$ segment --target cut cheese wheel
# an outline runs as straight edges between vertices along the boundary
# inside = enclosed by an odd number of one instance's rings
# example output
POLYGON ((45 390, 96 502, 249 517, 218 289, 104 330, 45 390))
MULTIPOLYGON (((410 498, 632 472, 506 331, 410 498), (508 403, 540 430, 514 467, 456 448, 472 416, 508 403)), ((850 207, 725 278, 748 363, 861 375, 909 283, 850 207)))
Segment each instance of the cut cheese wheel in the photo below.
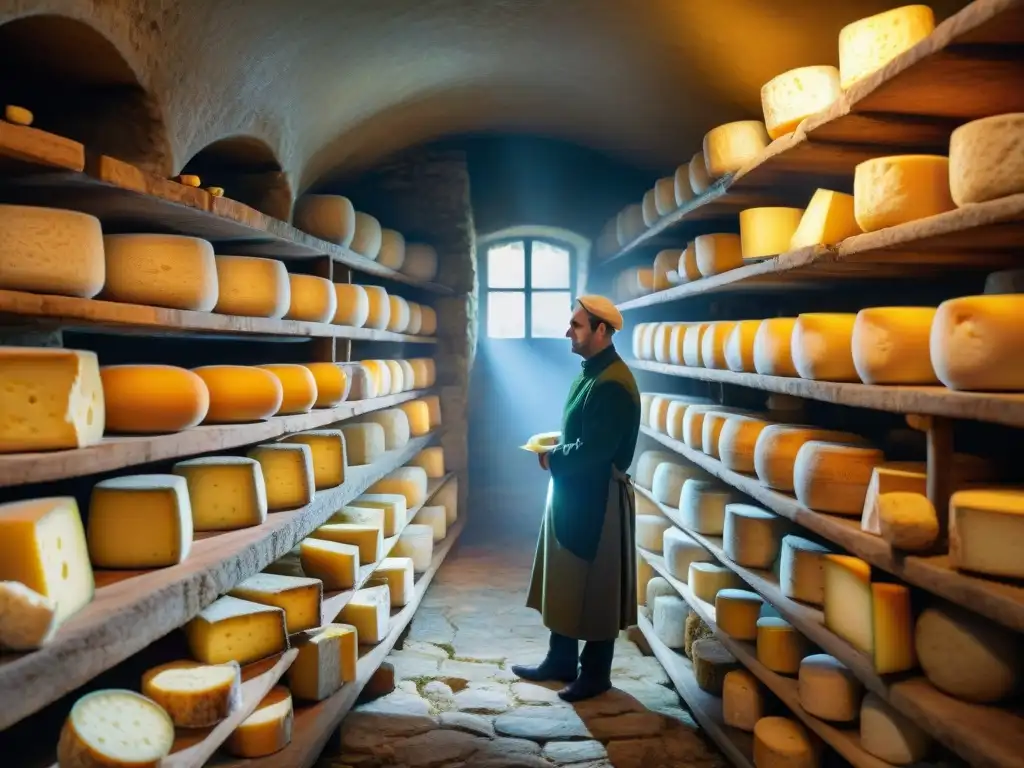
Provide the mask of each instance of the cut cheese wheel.
POLYGON ((691 189, 695 197, 704 193, 711 186, 711 181, 705 161, 705 156, 703 151, 698 151, 692 158, 690 162, 687 166, 689 183, 691 189))
MULTIPOLYGON (((357 548, 359 561, 364 565, 373 563, 380 559, 382 551, 383 537, 380 521, 380 515, 376 515, 377 520, 375 524, 331 522, 316 529, 310 534, 311 538, 353 546, 357 548)), ((381 511, 364 508, 361 512, 364 519, 376 512, 381 511)))
POLYGON ((723 549, 730 560, 744 567, 756 569, 771 569, 779 553, 782 522, 780 518, 765 510, 746 504, 731 503, 726 506, 723 533, 723 549))
POLYGON ((826 109, 841 96, 839 69, 833 66, 806 66, 790 70, 775 77, 761 88, 760 95, 767 133, 772 140, 794 131, 803 120, 826 109))
POLYGON ((119 768, 123 766, 156 766, 170 754, 175 738, 174 724, 171 718, 159 704, 133 691, 110 689, 94 691, 83 696, 75 702, 62 727, 57 748, 58 763, 62 766, 88 766, 92 768, 119 768))
POLYGON ((687 529, 703 535, 717 536, 722 534, 724 529, 725 509, 734 499, 733 490, 716 480, 708 480, 692 479, 684 484, 680 497, 680 511, 683 524, 687 529))
POLYGON ((173 468, 173 473, 184 478, 188 487, 193 527, 195 531, 231 530, 261 525, 265 521, 268 510, 266 488, 261 465, 252 458, 234 456, 214 456, 192 459, 176 463, 173 468))
POLYGON ((685 365, 691 367, 701 367, 703 363, 701 350, 702 348, 703 337, 707 330, 710 324, 706 323, 696 323, 687 325, 684 335, 683 346, 683 360, 685 365))
POLYGON ((394 557, 411 558, 415 573, 422 573, 430 568, 433 553, 434 531, 430 525, 420 524, 408 524, 402 532, 392 551, 394 557))
POLYGON ((851 433, 784 424, 774 424, 763 429, 758 435, 754 450, 754 469, 760 481, 769 487, 785 491, 793 491, 794 470, 798 453, 804 444, 813 441, 836 443, 864 446, 869 445, 864 439, 851 433))
POLYGON ((258 573, 244 580, 229 591, 230 596, 260 604, 281 608, 285 613, 287 632, 291 634, 320 625, 320 609, 323 593, 322 581, 313 578, 265 573, 258 573))
POLYGON ((754 353, 756 337, 762 323, 761 319, 736 322, 727 338, 725 346, 725 361, 729 370, 736 372, 742 372, 755 373, 754 353))
POLYGON ((654 190, 654 195, 656 211, 659 217, 665 216, 674 211, 677 207, 675 196, 675 178, 671 176, 659 179, 656 183, 654 190))
POLYGON ((429 526, 433 532, 433 540, 435 543, 441 541, 445 538, 447 530, 447 517, 445 508, 442 506, 422 506, 416 516, 417 523, 429 526))
POLYGON ((311 452, 315 487, 317 491, 341 486, 345 481, 346 459, 346 449, 344 435, 340 429, 322 429, 293 434, 282 438, 281 442, 308 446, 311 452))
POLYGON ((667 647, 674 649, 682 649, 685 644, 685 626, 686 618, 689 612, 689 606, 677 595, 658 596, 651 605, 653 616, 653 626, 655 634, 667 647))
POLYGON ((855 216, 858 226, 865 232, 871 232, 951 211, 956 207, 951 197, 949 182, 949 159, 943 156, 933 155, 905 155, 875 158, 858 164, 855 169, 854 185, 855 216))
POLYGON ((259 421, 275 415, 281 408, 284 397, 284 390, 280 378, 271 372, 259 367, 224 365, 213 365, 194 369, 194 373, 204 381, 209 393, 209 408, 203 423, 243 423, 259 421))
POLYGON ((885 461, 883 451, 874 448, 815 441, 809 441, 800 448, 794 464, 794 491, 797 498, 804 505, 816 511, 842 515, 861 516, 873 469, 885 461))
POLYGON ((409 508, 415 507, 423 504, 427 495, 428 481, 426 471, 421 467, 406 466, 394 470, 389 474, 369 487, 367 493, 386 494, 399 494, 403 495, 409 508))
POLYGON ((410 429, 410 434, 415 437, 420 437, 428 434, 431 430, 429 409, 425 401, 421 400, 415 400, 400 404, 398 408, 406 414, 410 429))
POLYGON ((982 704, 995 704, 1013 695, 1024 681, 1024 659, 1020 637, 984 619, 951 605, 937 605, 926 608, 917 619, 914 634, 916 653, 922 669, 930 682, 941 691, 963 701, 982 704))
POLYGON ((206 417, 210 403, 209 391, 204 381, 193 372, 183 368, 163 365, 120 365, 102 367, 100 371, 105 407, 105 424, 107 433, 134 434, 162 434, 182 431, 197 426, 206 417))
POLYGON ((248 256, 216 255, 218 297, 214 311, 221 314, 256 317, 283 318, 291 306, 291 285, 288 273, 283 262, 273 259, 248 256))
POLYGON ((761 322, 755 336, 753 353, 754 369, 758 374, 790 377, 796 377, 798 373, 793 361, 791 343, 796 322, 796 318, 769 318, 761 322))
POLYGON ((410 465, 415 466, 423 467, 429 479, 438 479, 443 478, 446 473, 443 448, 439 446, 425 448, 410 461, 410 465))
POLYGON ((1017 487, 988 487, 968 490, 960 490, 953 494, 949 501, 950 535, 949 555, 952 566, 960 570, 1000 578, 1017 579, 1024 578, 1024 564, 1019 555, 1024 542, 1024 489, 1017 487))
POLYGON ((141 688, 144 695, 161 706, 171 718, 175 726, 183 728, 202 728, 212 726, 224 719, 242 703, 240 666, 235 661, 217 665, 210 665, 188 660, 167 663, 150 669, 143 674, 141 688))
POLYGON ((365 326, 370 317, 370 301, 364 286, 347 283, 334 283, 337 300, 337 309, 332 321, 335 324, 360 328, 365 326))
POLYGON ((656 468, 653 476, 651 492, 655 501, 673 507, 678 507, 680 502, 680 495, 685 483, 692 479, 699 479, 705 477, 706 473, 701 469, 693 465, 685 465, 669 462, 663 462, 656 468))
POLYGON ((374 569, 372 578, 384 581, 388 587, 390 604, 394 608, 400 608, 406 606, 412 599, 414 592, 414 563, 410 557, 386 557, 374 569))
POLYGON ((112 301, 205 312, 213 310, 218 301, 218 282, 217 269, 212 245, 203 239, 174 235, 136 234, 104 235, 103 242, 106 270, 105 284, 99 298, 112 301))
POLYGON ((273 374, 281 382, 283 397, 277 415, 288 415, 310 412, 318 396, 316 381, 311 371, 305 365, 291 364, 268 364, 259 367, 273 374))
POLYGON ((644 549, 656 553, 662 553, 665 532, 673 526, 671 521, 659 515, 637 515, 635 522, 635 533, 637 545, 644 549))
POLYGON ((799 701, 802 708, 811 715, 830 722, 851 722, 857 719, 864 690, 863 686, 855 675, 844 665, 834 657, 824 654, 815 654, 807 656, 801 660, 798 672, 799 701))
POLYGON ((856 221, 854 210, 855 205, 854 196, 826 189, 817 189, 800 220, 798 227, 791 237, 788 250, 792 250, 819 245, 834 245, 849 237, 862 233, 856 221))
POLYGON ((0 581, 0 649, 16 651, 28 651, 42 647, 51 639, 58 626, 54 601, 19 582, 13 581, 0 581))
POLYGON ((764 600, 757 593, 741 589, 721 589, 714 598, 716 622, 719 629, 734 639, 744 641, 752 641, 758 638, 758 621, 764 600))
POLYGON ((91 492, 87 525, 87 538, 90 561, 94 567, 137 570, 173 566, 185 560, 191 549, 193 534, 192 516, 187 484, 184 478, 176 475, 135 475, 106 479, 96 484, 91 492))
POLYGON ((894 765, 905 765, 918 762, 926 757, 932 746, 932 738, 902 714, 891 707, 874 693, 868 693, 863 700, 860 711, 860 744, 862 749, 869 754, 894 765))
POLYGON ((742 257, 745 261, 774 256, 787 251, 804 213, 803 209, 788 207, 760 207, 742 210, 739 217, 742 257))
POLYGON ((666 462, 676 463, 676 455, 663 451, 653 451, 649 450, 641 453, 637 460, 635 474, 634 472, 635 481, 640 487, 649 490, 652 488, 655 471, 660 464, 666 462))
POLYGON ((437 277, 438 269, 438 255, 436 249, 432 246, 420 243, 407 243, 406 249, 405 260, 401 269, 402 273, 416 280, 423 281, 432 281, 437 277))
POLYGON ((305 232, 326 241, 346 247, 350 246, 355 233, 356 223, 356 213, 352 203, 348 198, 336 195, 325 195, 305 194, 298 198, 294 206, 293 219, 295 226, 305 232))
POLYGON ((939 380, 950 389, 964 391, 1024 391, 1024 360, 1019 353, 1024 337, 1024 330, 1019 322, 1024 306, 1024 294, 971 296, 947 300, 939 306, 932 327, 930 341, 931 360, 939 380))
POLYGON ((437 328, 437 315, 435 310, 431 307, 424 305, 422 307, 422 318, 421 335, 432 336, 436 334, 437 328))
POLYGON ((349 247, 356 253, 372 260, 377 260, 382 244, 382 229, 379 221, 374 217, 364 212, 356 211, 354 235, 349 247))
POLYGON ((697 236, 693 242, 696 265, 701 276, 708 277, 726 272, 739 267, 743 265, 742 247, 740 235, 728 233, 716 233, 697 236))
POLYGON ((736 172, 759 157, 771 141, 762 121, 747 120, 728 123, 714 128, 703 137, 703 153, 706 169, 710 178, 716 179, 728 174, 736 172))
POLYGON ((103 239, 100 223, 96 217, 79 212, 28 206, 0 205, 0 289, 69 296, 88 299, 97 295, 103 289, 106 273, 103 239))
POLYGON ((855 382, 859 380, 852 353, 852 339, 856 315, 851 313, 808 313, 799 315, 794 326, 791 342, 791 350, 794 367, 801 378, 820 381, 855 382))
POLYGON ((241 758, 256 758, 268 756, 284 749, 291 742, 294 716, 291 692, 283 686, 275 686, 261 701, 254 712, 236 728, 224 743, 224 749, 228 754, 241 758))
POLYGON ((969 122, 956 128, 951 134, 949 151, 951 196, 957 206, 988 201, 1024 192, 1024 112, 991 116, 969 122))
POLYGON ((852 22, 841 29, 839 36, 839 62, 841 86, 844 90, 882 68, 892 60, 930 35, 935 26, 934 15, 930 7, 923 5, 910 5, 897 8, 852 22))
POLYGON ((384 430, 385 443, 384 449, 388 451, 402 448, 409 442, 411 431, 410 423, 406 411, 400 408, 391 408, 371 413, 364 417, 366 422, 379 424, 384 430))
POLYGON ((222 596, 186 624, 184 629, 190 653, 195 659, 208 664, 222 664, 234 660, 243 665, 286 650, 288 643, 284 610, 278 607, 240 599, 230 596, 222 596))
POLYGON ((936 310, 928 307, 881 307, 861 310, 856 316, 851 343, 854 364, 859 378, 866 384, 905 385, 925 385, 938 383, 930 358, 929 340, 936 310))
POLYGON ((701 545, 684 532, 675 527, 668 527, 664 530, 662 542, 664 561, 671 575, 678 580, 685 582, 689 579, 690 565, 696 562, 709 562, 713 559, 710 553, 701 545))
POLYGON ((729 335, 736 324, 734 321, 720 321, 709 323, 701 338, 701 364, 706 368, 726 370, 727 366, 725 358, 725 345, 729 335))
POLYGON ((403 298, 396 295, 392 294, 388 296, 389 306, 389 318, 387 330, 398 333, 404 333, 408 327, 410 320, 410 311, 408 302, 403 298))
POLYGON ((336 406, 347 399, 351 383, 344 365, 324 361, 322 363, 308 363, 304 365, 313 376, 316 386, 317 395, 313 408, 331 408, 336 406))
POLYGON ((382 585, 359 590, 355 594, 339 614, 337 620, 355 626, 360 644, 378 644, 384 640, 387 635, 390 613, 390 591, 388 586, 382 585))
POLYGON ((342 685, 341 665, 341 653, 342 636, 337 633, 318 629, 310 629, 295 634, 290 638, 293 648, 297 651, 297 655, 286 674, 289 689, 296 699, 313 702, 320 701, 332 696, 342 685))
POLYGON ((311 451, 308 445, 293 443, 276 443, 253 447, 248 453, 248 457, 258 461, 261 467, 266 485, 268 512, 302 508, 313 500, 315 489, 315 484, 311 451))
MULTIPOLYGON (((724 467, 732 471, 748 474, 755 474, 755 446, 762 431, 772 425, 767 421, 742 415, 734 414, 726 417, 718 437, 717 454, 724 467)), ((708 423, 707 416, 704 424, 708 423)))
MULTIPOLYGON (((674 175, 673 182, 674 197, 676 208, 680 207, 694 198, 695 193, 690 180, 690 168, 688 163, 677 167, 674 175)), ((703 163, 703 153, 701 153, 701 160, 703 163)))
POLYGON ((746 669, 736 669, 727 673, 723 681, 722 710, 723 721, 726 725, 748 732, 752 732, 757 721, 763 718, 765 709, 764 695, 757 679, 746 669))
POLYGON ((877 495, 877 509, 881 536, 895 549, 905 551, 922 551, 930 549, 936 542, 940 533, 940 527, 936 510, 925 494, 918 493, 896 492, 888 492, 877 495))
POLYGON ((381 265, 394 270, 400 270, 404 263, 406 246, 405 239, 401 233, 391 229, 382 229, 381 236, 381 244, 377 259, 381 265))
POLYGON ((658 252, 653 263, 654 291, 660 291, 665 290, 679 283, 678 265, 681 251, 677 249, 666 249, 658 252))
POLYGON ((691 240, 680 254, 677 270, 681 282, 689 282, 697 280, 702 276, 697 259, 697 254, 695 242, 691 240))
POLYGON ((411 335, 420 335, 423 322, 423 309, 421 305, 415 302, 408 301, 409 311, 409 322, 405 332, 411 335))
POLYGON ((778 617, 766 616, 756 620, 756 648, 758 661, 768 669, 779 674, 796 675, 799 671, 802 659, 807 654, 809 646, 804 637, 786 621, 778 617))
POLYGON ((313 275, 291 274, 289 277, 290 291, 290 304, 285 318, 294 320, 323 323, 330 323, 337 311, 337 296, 330 280, 313 275))
POLYGON ((349 466, 362 466, 374 463, 385 453, 387 437, 384 427, 379 423, 362 423, 358 424, 343 424, 341 428, 345 436, 347 457, 349 466))
POLYGON ((643 220, 646 227, 650 227, 658 220, 659 216, 657 209, 654 190, 653 189, 646 192, 642 201, 642 210, 643 220))
POLYGON ((368 307, 368 314, 364 326, 376 330, 386 330, 390 321, 390 302, 388 293, 382 286, 362 286, 367 295, 368 307))
POLYGON ((644 225, 642 207, 640 204, 633 204, 625 208, 620 212, 617 224, 617 240, 620 247, 624 247, 642 234, 647 227, 644 225))
POLYGON ((740 589, 743 585, 739 577, 730 570, 716 563, 706 562, 693 562, 690 566, 687 582, 696 598, 709 603, 714 604, 717 593, 724 589, 740 589))
POLYGON ((678 597, 678 593, 668 580, 661 576, 657 576, 650 579, 646 586, 646 599, 645 604, 649 607, 653 608, 657 598, 663 596, 678 597))
POLYGON ((390 537, 399 533, 406 523, 409 511, 405 496, 397 493, 375 494, 366 493, 358 497, 347 509, 351 507, 367 509, 374 509, 382 511, 383 517, 382 531, 384 536, 390 537))
POLYGON ((754 764, 758 768, 818 768, 821 764, 820 746, 802 724, 793 719, 772 716, 763 718, 756 723, 754 729, 754 744, 753 748, 754 764))
POLYGON ((698 686, 704 691, 718 697, 722 695, 725 676, 739 666, 732 654, 716 639, 708 637, 694 641, 690 649, 693 662, 694 674, 698 686))
POLYGON ((782 539, 779 582, 783 594, 787 597, 806 603, 819 606, 824 603, 824 559, 829 553, 828 549, 816 543, 794 535, 788 535, 782 539))

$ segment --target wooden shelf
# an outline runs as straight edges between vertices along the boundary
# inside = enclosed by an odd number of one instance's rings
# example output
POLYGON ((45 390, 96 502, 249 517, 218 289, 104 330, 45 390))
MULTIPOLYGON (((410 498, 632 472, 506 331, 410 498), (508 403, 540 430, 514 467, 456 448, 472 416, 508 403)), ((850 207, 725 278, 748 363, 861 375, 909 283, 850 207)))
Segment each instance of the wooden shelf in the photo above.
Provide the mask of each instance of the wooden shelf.
POLYGON ((736 768, 753 768, 753 735, 724 724, 721 699, 706 692, 698 687, 691 662, 687 657, 669 648, 655 635, 651 621, 641 612, 638 616, 638 626, 658 661, 662 665, 677 691, 687 704, 698 723, 736 768))
POLYGON ((771 671, 758 661, 755 643, 738 641, 717 627, 715 606, 697 598, 687 584, 673 577, 661 556, 638 547, 639 554, 664 578, 673 586, 683 599, 708 626, 719 640, 741 664, 763 683, 797 718, 855 768, 891 768, 890 764, 871 755, 861 748, 859 733, 856 725, 842 729, 810 715, 800 705, 797 680, 771 671))
POLYGON ((436 337, 401 334, 387 331, 330 324, 280 319, 246 317, 154 307, 98 300, 0 290, 0 323, 32 323, 67 330, 195 337, 259 340, 264 336, 276 341, 288 340, 300 341, 309 338, 335 338, 365 341, 422 344, 437 344, 436 337))
POLYGON ((1019 267, 1019 245, 1024 239, 1024 193, 970 206, 874 232, 852 236, 835 246, 811 246, 752 263, 715 276, 703 278, 618 304, 620 311, 650 307, 710 293, 750 291, 769 291, 820 286, 823 281, 903 278, 926 279, 964 272, 991 271, 1019 267))
POLYGON ((432 282, 420 282, 336 244, 329 243, 227 197, 216 198, 202 189, 189 187, 149 174, 126 162, 104 155, 86 155, 84 168, 77 166, 62 138, 33 129, 28 134, 5 124, 0 132, 0 157, 27 157, 45 173, 12 175, 0 180, 0 202, 73 209, 94 215, 102 221, 105 232, 130 231, 160 232, 201 237, 218 245, 218 252, 271 256, 283 259, 300 259, 325 256, 351 269, 439 294, 452 294, 449 288, 432 282))
POLYGON ((800 504, 797 500, 766 487, 755 477, 740 474, 724 468, 720 462, 644 425, 642 432, 724 482, 749 496, 767 509, 802 526, 827 539, 867 562, 912 584, 985 616, 1018 632, 1024 632, 1024 588, 1006 583, 966 575, 950 568, 948 557, 944 555, 927 557, 911 556, 894 551, 885 540, 861 530, 859 518, 844 518, 816 512, 800 504))
POLYGON ((891 386, 815 381, 798 378, 771 376, 753 373, 740 373, 724 370, 672 365, 651 361, 629 360, 630 368, 683 378, 729 384, 849 406, 906 414, 925 414, 995 423, 1024 428, 1024 394, 995 394, 954 391, 941 386, 891 386))
POLYGON ((1024 4, 1021 0, 977 0, 940 24, 928 38, 890 62, 887 66, 848 89, 829 109, 804 121, 795 132, 775 140, 759 158, 735 174, 718 181, 700 197, 664 217, 614 255, 600 261, 605 264, 651 244, 667 232, 679 230, 694 222, 735 214, 748 207, 806 201, 817 186, 850 192, 855 165, 872 157, 911 152, 947 153, 949 135, 958 124, 990 115, 1024 111, 1024 61, 1012 47, 1024 45, 1024 4))
POLYGON ((0 659, 0 690, 19 691, 19 695, 0 699, 0 731, 37 711, 187 622, 222 594, 287 553, 342 506, 364 493, 369 486, 395 469, 404 465, 438 436, 437 432, 412 440, 401 450, 391 451, 372 465, 349 468, 344 485, 317 493, 311 505, 292 511, 272 513, 263 525, 206 536, 195 541, 188 559, 176 566, 150 571, 96 571, 97 591, 92 601, 59 629, 55 638, 46 647, 30 653, 5 655, 0 659))
POLYGON ((0 119, 0 174, 9 175, 58 171, 81 172, 85 165, 85 153, 83 145, 78 142, 33 128, 10 123, 0 119))
POLYGON ((316 704, 296 707, 291 743, 284 750, 264 758, 246 760, 221 757, 210 763, 217 768, 310 768, 317 760, 331 735, 354 705, 358 696, 393 648, 411 621, 432 580, 462 532, 465 520, 461 517, 449 530, 446 538, 435 546, 430 567, 416 581, 413 597, 407 605, 392 614, 387 637, 376 646, 361 646, 361 656, 358 662, 356 681, 344 685, 334 696, 316 704))
MULTIPOLYGON (((657 502, 648 490, 638 487, 637 491, 651 501, 678 527, 707 549, 724 566, 730 569, 779 611, 782 616, 812 642, 847 666, 867 688, 885 699, 927 731, 969 761, 972 766, 1007 766, 1024 764, 1024 717, 1005 709, 968 703, 941 693, 923 677, 914 673, 886 678, 877 674, 869 658, 825 627, 822 611, 784 596, 775 573, 745 568, 731 561, 724 551, 720 537, 704 536, 683 525, 679 510, 657 502)), ((684 598, 710 626, 714 622, 714 607, 700 601, 695 604, 683 593, 684 598)), ((680 585, 664 568, 663 560, 650 553, 644 553, 652 565, 678 589, 680 585)), ((859 765, 835 743, 831 745, 855 766, 859 765)), ((771 688, 770 682, 744 662, 760 678, 771 688)), ((692 594, 684 583, 685 593, 692 594)), ((739 658, 736 649, 729 648, 739 658)), ((876 768, 884 766, 876 761, 876 768)))

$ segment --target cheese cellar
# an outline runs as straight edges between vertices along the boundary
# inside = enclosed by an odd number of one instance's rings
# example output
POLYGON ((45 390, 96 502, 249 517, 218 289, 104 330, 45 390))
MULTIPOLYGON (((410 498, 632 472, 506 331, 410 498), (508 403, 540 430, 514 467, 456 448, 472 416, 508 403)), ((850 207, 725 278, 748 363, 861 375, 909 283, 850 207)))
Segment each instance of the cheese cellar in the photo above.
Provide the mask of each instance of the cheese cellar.
POLYGON ((0 621, 0 765, 15 768, 720 768, 1024 767, 1024 477, 1015 464, 1024 418, 1024 0, 780 2, 437 2, 162 3, 0 0, 0 621))

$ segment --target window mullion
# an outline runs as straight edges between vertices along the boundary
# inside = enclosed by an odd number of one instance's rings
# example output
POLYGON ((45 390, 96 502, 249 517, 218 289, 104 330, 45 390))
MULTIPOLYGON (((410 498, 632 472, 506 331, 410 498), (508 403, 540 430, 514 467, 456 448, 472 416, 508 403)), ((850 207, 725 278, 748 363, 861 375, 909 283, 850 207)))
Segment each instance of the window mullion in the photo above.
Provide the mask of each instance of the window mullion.
POLYGON ((533 337, 532 318, 532 263, 533 243, 533 239, 524 239, 524 264, 525 268, 524 273, 525 325, 526 326, 525 335, 528 339, 533 337))

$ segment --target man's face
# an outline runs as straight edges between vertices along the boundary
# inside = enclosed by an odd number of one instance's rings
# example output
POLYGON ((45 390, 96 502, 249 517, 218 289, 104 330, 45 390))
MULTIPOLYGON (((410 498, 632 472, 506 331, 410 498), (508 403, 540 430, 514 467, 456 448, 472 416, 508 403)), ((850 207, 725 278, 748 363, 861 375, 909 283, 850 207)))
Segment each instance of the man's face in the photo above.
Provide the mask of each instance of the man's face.
POLYGON ((571 340, 572 351, 584 357, 588 356, 594 341, 595 331, 591 330, 588 313, 582 307, 577 306, 570 320, 569 328, 565 336, 571 340))

